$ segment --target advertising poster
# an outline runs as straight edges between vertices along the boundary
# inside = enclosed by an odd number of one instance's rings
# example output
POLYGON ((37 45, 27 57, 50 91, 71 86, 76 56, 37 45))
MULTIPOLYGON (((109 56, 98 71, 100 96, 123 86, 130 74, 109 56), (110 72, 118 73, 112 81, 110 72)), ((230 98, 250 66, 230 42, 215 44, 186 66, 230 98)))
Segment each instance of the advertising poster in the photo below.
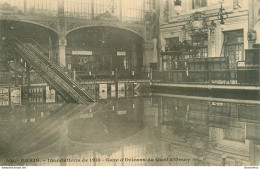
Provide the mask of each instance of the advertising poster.
POLYGON ((11 105, 21 105, 21 88, 12 88, 10 89, 11 93, 11 105))
POLYGON ((99 84, 99 92, 100 98, 107 99, 107 84, 99 84))
POLYGON ((55 94, 55 90, 51 88, 48 86, 46 86, 46 103, 54 103, 55 101, 56 95, 55 94))
POLYGON ((0 106, 8 106, 9 104, 9 88, 0 88, 0 106))
POLYGON ((111 84, 111 98, 117 97, 116 96, 116 85, 115 84, 111 84))
POLYGON ((125 91, 125 83, 118 83, 118 91, 125 91))

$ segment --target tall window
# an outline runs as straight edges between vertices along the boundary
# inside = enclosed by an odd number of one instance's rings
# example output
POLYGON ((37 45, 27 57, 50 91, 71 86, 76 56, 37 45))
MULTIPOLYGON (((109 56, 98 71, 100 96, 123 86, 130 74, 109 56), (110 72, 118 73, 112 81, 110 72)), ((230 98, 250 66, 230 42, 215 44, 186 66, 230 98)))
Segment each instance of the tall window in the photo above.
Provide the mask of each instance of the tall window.
POLYGON ((192 42, 194 49, 194 57, 201 58, 207 58, 208 56, 208 38, 207 34, 203 34, 205 35, 200 35, 192 36, 192 42))
POLYGON ((195 9, 207 6, 207 0, 192 0, 192 5, 193 9, 195 9))
POLYGON ((230 66, 232 67, 236 67, 237 63, 237 61, 244 61, 244 43, 243 34, 243 30, 234 30, 236 31, 232 31, 224 32, 224 41, 222 53, 223 55, 223 52, 225 57, 229 57, 230 62, 230 66))
POLYGON ((179 41, 179 37, 175 37, 171 38, 167 38, 165 39, 166 41, 166 51, 176 50, 180 50, 181 49, 176 49, 176 47, 179 41))

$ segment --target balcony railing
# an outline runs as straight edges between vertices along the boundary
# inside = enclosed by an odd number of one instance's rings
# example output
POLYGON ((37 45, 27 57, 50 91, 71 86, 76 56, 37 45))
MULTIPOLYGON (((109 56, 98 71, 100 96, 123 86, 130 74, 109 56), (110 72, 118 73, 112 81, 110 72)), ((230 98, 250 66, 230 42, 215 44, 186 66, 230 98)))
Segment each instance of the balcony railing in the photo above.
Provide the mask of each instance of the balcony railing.
POLYGON ((229 70, 230 69, 222 70, 179 70, 157 71, 152 71, 152 80, 167 83, 186 83, 207 84, 227 84, 248 85, 255 85, 259 86, 260 84, 260 66, 251 66, 249 67, 242 67, 237 69, 229 70))
POLYGON ((121 72, 117 71, 111 72, 89 72, 77 71, 76 74, 78 76, 83 80, 86 82, 90 82, 107 81, 111 81, 128 80, 126 81, 135 80, 149 80, 150 78, 150 72, 136 71, 138 72, 134 71, 121 72))

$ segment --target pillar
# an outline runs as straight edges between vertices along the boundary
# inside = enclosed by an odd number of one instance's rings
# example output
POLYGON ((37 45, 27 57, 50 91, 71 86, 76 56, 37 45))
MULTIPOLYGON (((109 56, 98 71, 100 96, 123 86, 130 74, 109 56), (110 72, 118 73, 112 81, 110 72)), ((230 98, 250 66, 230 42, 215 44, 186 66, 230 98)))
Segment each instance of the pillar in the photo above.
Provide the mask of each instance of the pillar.
POLYGON ((95 13, 94 8, 94 0, 91 0, 91 17, 93 20, 95 16, 94 15, 94 11, 95 13))
POLYGON ((131 70, 136 71, 137 71, 137 57, 136 48, 136 44, 133 43, 132 47, 131 51, 132 50, 131 54, 132 52, 132 59, 130 60, 132 63, 132 65, 131 70))
POLYGON ((59 23, 58 27, 59 33, 59 42, 58 40, 59 48, 59 58, 58 58, 60 63, 66 67, 66 47, 67 43, 66 36, 66 25, 64 13, 64 0, 59 0, 58 3, 58 13, 59 23))
POLYGON ((159 61, 158 52, 158 40, 159 39, 155 38, 153 40, 153 51, 154 63, 157 63, 157 68, 159 68, 159 63, 160 65, 159 61))
POLYGON ((154 54, 153 48, 154 46, 153 41, 145 41, 143 50, 144 54, 143 61, 143 67, 144 71, 149 71, 150 69, 150 65, 148 64, 156 62, 156 59, 158 59, 153 56, 154 54))
POLYGON ((27 13, 27 0, 24 0, 24 13, 27 13))
MULTIPOLYGON (((248 17, 248 35, 254 32, 253 30, 254 26, 254 4, 255 6, 254 0, 250 0, 247 2, 249 2, 248 17)), ((248 38, 248 48, 251 49, 253 48, 253 44, 255 43, 255 39, 251 40, 252 39, 248 38)))
POLYGON ((18 73, 18 67, 19 61, 17 57, 14 61, 15 66, 14 71, 15 85, 16 86, 20 85, 19 84, 18 73))
POLYGON ((24 80, 24 85, 23 83, 24 87, 24 100, 27 102, 29 102, 29 97, 30 81, 30 74, 31 66, 26 62, 25 61, 24 65, 26 69, 25 71, 24 80))
POLYGON ((255 144, 253 140, 249 140, 249 153, 250 165, 252 165, 252 166, 256 165, 256 159, 255 156, 256 158, 255 148, 255 144))
POLYGON ((3 25, 2 27, 3 24, 1 20, 0 22, 1 26, 0 27, 0 50, 2 50, 3 44, 3 39, 4 41, 2 30, 3 32, 3 25))
POLYGON ((67 41, 65 36, 61 36, 59 39, 59 62, 66 67, 67 67, 66 64, 66 49, 67 41))
POLYGON ((122 0, 120 0, 119 3, 120 17, 120 21, 122 21, 122 0))

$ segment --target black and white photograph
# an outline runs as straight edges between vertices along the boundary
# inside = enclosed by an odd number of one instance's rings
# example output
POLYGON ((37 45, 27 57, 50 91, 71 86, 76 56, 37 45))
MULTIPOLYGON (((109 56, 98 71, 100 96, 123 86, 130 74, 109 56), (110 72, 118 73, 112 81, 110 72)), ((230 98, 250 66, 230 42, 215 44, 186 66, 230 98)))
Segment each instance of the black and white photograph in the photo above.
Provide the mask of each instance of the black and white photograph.
POLYGON ((42 166, 63 167, 118 166, 167 166, 187 168, 198 166, 251 168, 258 169, 260 165, 260 0, 0 0, 0 169, 23 169, 42 166))

